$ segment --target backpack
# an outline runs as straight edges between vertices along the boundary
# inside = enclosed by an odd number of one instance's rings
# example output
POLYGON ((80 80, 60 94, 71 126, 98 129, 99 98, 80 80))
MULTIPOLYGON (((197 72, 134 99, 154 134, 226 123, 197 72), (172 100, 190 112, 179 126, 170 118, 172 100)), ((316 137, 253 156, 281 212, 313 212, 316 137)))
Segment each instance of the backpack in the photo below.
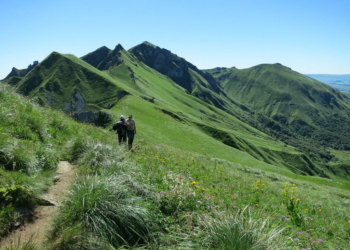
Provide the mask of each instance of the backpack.
POLYGON ((121 124, 117 122, 117 123, 114 124, 112 128, 113 130, 117 130, 121 128, 121 124))
POLYGON ((118 121, 118 122, 114 124, 112 128, 114 129, 112 130, 119 130, 117 131, 126 130, 126 128, 125 123, 124 125, 122 121, 118 121))

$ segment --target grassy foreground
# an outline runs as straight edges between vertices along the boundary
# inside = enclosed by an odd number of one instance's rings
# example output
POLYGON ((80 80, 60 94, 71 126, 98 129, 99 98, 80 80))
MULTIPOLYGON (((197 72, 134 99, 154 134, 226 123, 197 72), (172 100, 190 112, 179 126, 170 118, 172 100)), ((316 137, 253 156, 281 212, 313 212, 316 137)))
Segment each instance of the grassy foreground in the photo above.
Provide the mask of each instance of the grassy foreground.
POLYGON ((20 217, 18 207, 34 208, 41 202, 39 197, 51 184, 57 160, 68 160, 78 166, 78 172, 67 197, 53 221, 53 225, 46 242, 36 244, 35 239, 29 242, 23 242, 5 249, 348 249, 350 233, 349 201, 350 195, 348 191, 300 179, 291 178, 224 159, 220 159, 209 154, 194 153, 189 150, 182 150, 136 138, 136 147, 133 153, 116 144, 116 137, 112 132, 91 126, 76 123, 58 112, 41 108, 16 94, 7 87, 0 85, 1 114, 0 149, 0 200, 0 226, 3 236, 10 232, 20 217))

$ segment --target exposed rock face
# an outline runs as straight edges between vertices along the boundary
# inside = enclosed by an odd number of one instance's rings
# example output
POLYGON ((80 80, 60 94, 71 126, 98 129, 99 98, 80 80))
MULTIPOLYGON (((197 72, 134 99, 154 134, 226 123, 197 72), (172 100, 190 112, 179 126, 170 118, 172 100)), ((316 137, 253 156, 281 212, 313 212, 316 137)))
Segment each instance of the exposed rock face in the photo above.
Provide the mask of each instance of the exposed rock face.
POLYGON ((51 94, 47 93, 46 94, 47 103, 49 107, 53 107, 52 96, 51 94))
MULTIPOLYGON (((85 102, 83 97, 77 89, 76 89, 72 95, 72 101, 68 103, 65 104, 64 109, 65 112, 80 122, 97 124, 102 126, 106 123, 107 123, 110 118, 108 114, 101 112, 96 113, 92 111, 85 111, 85 102)), ((126 92, 121 91, 117 93, 123 97, 126 93, 126 92)), ((51 97, 48 93, 46 96, 47 96, 48 104, 51 97)))
POLYGON ((85 103, 83 98, 81 94, 76 90, 75 89, 75 93, 73 94, 74 102, 75 100, 76 113, 83 113, 85 108, 85 103))
POLYGON ((76 90, 75 91, 72 96, 72 100, 73 99, 70 103, 66 103, 64 109, 67 113, 77 113, 79 114, 84 112, 85 106, 85 102, 81 94, 76 90))
POLYGON ((93 52, 90 53, 82 57, 81 58, 81 59, 95 67, 100 70, 108 70, 111 66, 116 65, 122 64, 122 60, 120 59, 121 53, 121 51, 124 51, 124 49, 119 43, 115 48, 114 50, 111 50, 106 47, 102 47, 93 52))
POLYGON ((191 77, 189 71, 190 69, 197 73, 210 83, 210 88, 217 93, 219 91, 219 87, 216 82, 212 76, 201 71, 195 66, 188 62, 184 59, 172 53, 168 50, 162 49, 147 42, 141 44, 132 48, 133 49, 128 50, 137 57, 141 61, 150 67, 154 68, 161 73, 168 76, 175 82, 187 90, 192 94, 191 77))
POLYGON ((73 105, 70 101, 70 103, 66 103, 64 107, 64 111, 67 113, 73 113, 74 111, 73 105))
POLYGON ((87 112, 75 113, 74 112, 73 117, 79 121, 81 122, 88 123, 92 123, 96 122, 99 119, 99 115, 94 113, 91 111, 85 111, 87 112))
POLYGON ((27 75, 33 68, 39 64, 39 62, 38 61, 34 61, 32 65, 31 63, 26 70, 27 75))

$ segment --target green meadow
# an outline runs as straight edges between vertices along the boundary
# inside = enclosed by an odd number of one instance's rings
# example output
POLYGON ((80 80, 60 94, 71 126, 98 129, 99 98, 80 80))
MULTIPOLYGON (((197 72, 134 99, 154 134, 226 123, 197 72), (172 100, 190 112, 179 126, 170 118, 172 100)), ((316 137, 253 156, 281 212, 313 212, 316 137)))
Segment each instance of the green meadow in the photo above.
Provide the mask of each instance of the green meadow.
POLYGON ((65 198, 52 219, 45 241, 37 242, 34 238, 2 248, 12 249, 203 249, 348 249, 350 236, 350 191, 347 131, 343 124, 348 121, 347 110, 350 104, 348 97, 320 83, 280 65, 261 65, 245 70, 219 68, 203 71, 179 57, 148 43, 144 43, 127 51, 119 45, 113 50, 103 47, 81 58, 54 52, 26 75, 11 77, 0 84, 0 237, 4 238, 26 222, 21 210, 33 211, 46 202, 41 197, 52 186, 58 162, 64 160, 76 165, 75 176, 65 198), (132 114, 136 121, 137 131, 133 149, 129 151, 125 145, 118 145, 112 126, 123 115, 132 114), (68 104, 74 108, 79 105, 92 114, 106 117, 98 123, 79 123, 61 111, 68 104), (150 58, 156 58, 163 52, 164 65, 154 65, 150 58))
POLYGON ((229 147, 221 147, 216 139, 208 140, 207 135, 198 131, 185 121, 179 121, 157 109, 148 101, 130 96, 120 101, 113 112, 127 114, 132 112, 137 120, 137 132, 134 152, 128 152, 123 145, 117 145, 114 132, 89 125, 76 123, 59 112, 41 107, 14 93, 11 88, 1 85, 1 189, 1 218, 2 238, 10 233, 13 224, 21 219, 15 207, 22 206, 32 209, 41 204, 40 196, 50 186, 58 160, 68 160, 77 166, 77 175, 72 184, 68 196, 53 219, 52 230, 48 232, 47 241, 39 243, 33 239, 29 242, 20 242, 4 249, 304 249, 347 249, 350 235, 349 200, 350 196, 348 190, 332 186, 325 179, 292 174, 287 168, 275 168, 254 158, 243 152, 229 147), (141 111, 146 108, 151 111, 148 115, 141 111))

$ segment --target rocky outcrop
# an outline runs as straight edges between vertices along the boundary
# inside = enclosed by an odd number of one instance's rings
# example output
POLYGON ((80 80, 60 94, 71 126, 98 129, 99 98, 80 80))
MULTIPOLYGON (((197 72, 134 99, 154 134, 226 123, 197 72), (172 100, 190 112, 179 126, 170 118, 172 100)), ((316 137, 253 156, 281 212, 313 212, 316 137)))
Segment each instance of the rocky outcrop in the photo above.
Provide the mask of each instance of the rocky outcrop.
POLYGON ((148 42, 145 42, 141 44, 130 49, 129 51, 134 55, 141 61, 150 67, 155 69, 161 73, 167 76, 191 93, 193 88, 192 84, 193 82, 189 71, 190 69, 197 73, 205 79, 209 84, 209 88, 215 92, 219 92, 219 87, 216 82, 214 78, 209 74, 205 73, 200 70, 195 66, 184 59, 170 52, 169 50, 163 49, 148 42))
POLYGON ((66 103, 64 109, 65 112, 70 113, 75 113, 79 114, 84 112, 85 107, 85 103, 84 99, 80 93, 76 90, 75 91, 72 96, 72 100, 70 103, 66 103))
POLYGON ((52 95, 50 93, 46 93, 46 96, 47 104, 49 107, 53 107, 52 95))
MULTIPOLYGON (((64 111, 70 116, 80 122, 88 123, 92 123, 96 125, 103 126, 109 122, 110 120, 110 115, 105 113, 101 111, 98 112, 88 111, 85 110, 86 105, 83 97, 80 92, 76 89, 72 95, 72 101, 68 103, 66 103, 64 107, 64 111)), ((121 98, 127 94, 122 92, 124 91, 120 91, 116 94, 121 98)), ((51 98, 49 94, 46 95, 47 98, 48 104, 50 99, 51 98)), ((106 107, 109 108, 111 107, 106 107)))
POLYGON ((92 123, 96 122, 99 118, 99 115, 91 111, 85 111, 87 112, 75 113, 73 114, 73 118, 79 121, 80 122, 88 123, 92 123))
POLYGON ((26 70, 27 75, 34 67, 36 67, 39 63, 39 61, 34 61, 32 65, 31 63, 26 70))

